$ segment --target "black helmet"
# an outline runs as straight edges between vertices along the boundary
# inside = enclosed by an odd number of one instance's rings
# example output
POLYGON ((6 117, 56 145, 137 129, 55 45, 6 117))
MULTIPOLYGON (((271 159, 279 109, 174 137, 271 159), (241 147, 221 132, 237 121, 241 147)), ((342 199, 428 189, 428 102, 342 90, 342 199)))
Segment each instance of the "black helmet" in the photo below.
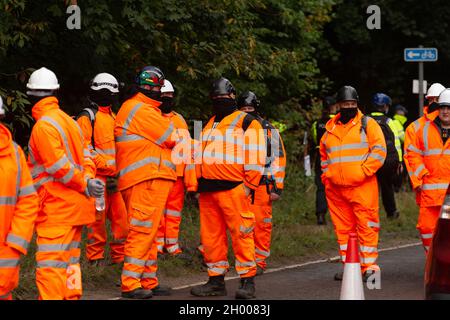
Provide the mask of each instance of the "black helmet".
POLYGON ((323 98, 323 109, 329 109, 332 105, 336 104, 336 97, 334 96, 327 96, 323 98))
POLYGON ((163 73, 158 67, 151 66, 147 66, 143 68, 142 68, 140 72, 137 74, 135 81, 138 86, 144 85, 153 86, 157 86, 161 87, 165 85, 164 84, 165 77, 163 73))
POLYGON ((359 97, 357 93, 356 89, 351 86, 345 86, 341 88, 340 88, 337 93, 337 99, 336 97, 337 102, 348 101, 354 101, 359 102, 359 97))
POLYGON ((260 102, 257 97, 255 93, 251 91, 244 91, 239 97, 237 101, 237 104, 239 108, 241 108, 245 106, 253 106, 255 109, 256 110, 259 108, 260 104, 260 102))
POLYGON ((395 112, 400 111, 402 111, 405 115, 408 114, 408 110, 403 106, 399 104, 400 105, 396 105, 395 108, 395 112))
POLYGON ((211 98, 215 96, 224 95, 236 94, 236 91, 231 82, 227 79, 223 77, 222 77, 217 80, 213 82, 210 93, 211 98))

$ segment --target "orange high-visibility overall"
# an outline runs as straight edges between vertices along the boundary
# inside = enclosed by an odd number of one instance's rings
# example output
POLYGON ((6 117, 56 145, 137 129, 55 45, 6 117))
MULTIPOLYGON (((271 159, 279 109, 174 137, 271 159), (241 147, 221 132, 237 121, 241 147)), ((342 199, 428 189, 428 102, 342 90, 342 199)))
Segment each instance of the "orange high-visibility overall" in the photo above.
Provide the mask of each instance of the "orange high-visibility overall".
POLYGON ((359 110, 357 116, 345 125, 339 121, 340 114, 329 120, 326 126, 326 132, 321 139, 320 146, 322 172, 322 180, 325 186, 327 202, 330 210, 330 214, 338 240, 340 254, 343 262, 345 262, 349 233, 356 232, 359 239, 362 273, 369 269, 378 269, 376 262, 378 255, 378 240, 380 225, 379 219, 378 186, 375 173, 384 163, 386 156, 386 145, 382 131, 376 121, 367 116, 367 125, 365 131, 362 127, 362 114, 359 110))
POLYGON ((236 185, 232 189, 228 189, 210 192, 201 190, 199 201, 201 241, 204 249, 204 260, 208 267, 209 276, 225 275, 229 267, 227 256, 228 252, 227 229, 230 233, 236 261, 235 268, 240 277, 253 277, 256 273, 255 248, 253 232, 255 224, 255 215, 250 209, 250 204, 246 195, 244 185, 253 190, 257 189, 263 172, 266 156, 266 150, 264 133, 260 124, 257 120, 241 111, 235 111, 215 124, 213 116, 205 127, 202 133, 202 163, 196 166, 198 177, 204 179, 236 185), (251 120, 246 129, 243 124, 247 116, 251 120))
MULTIPOLYGON (((87 234, 88 242, 86 248, 86 255, 90 261, 103 259, 107 239, 106 224, 106 217, 111 222, 112 240, 110 244, 112 263, 119 263, 123 261, 124 257, 124 244, 127 236, 128 230, 127 214, 126 207, 120 192, 108 193, 105 189, 105 210, 97 213, 95 222, 87 226, 88 233, 87 234)), ((115 156, 116 156, 114 136, 114 122, 115 116, 108 106, 104 107, 100 106, 95 116, 94 133, 91 121, 88 115, 79 117, 77 121, 81 128, 85 138, 94 157, 94 161, 97 168, 97 178, 101 179, 106 183, 107 177, 115 177, 117 173, 115 156)))
POLYGON ((127 206, 129 231, 125 246, 125 253, 124 266, 122 274, 122 292, 128 292, 139 288, 152 289, 158 285, 156 274, 157 246, 155 240, 161 217, 165 208, 168 196, 177 178, 175 165, 171 158, 171 151, 177 140, 173 122, 168 118, 163 116, 159 108, 160 102, 151 99, 142 94, 138 93, 124 103, 118 113, 115 121, 116 161, 119 178, 118 185, 127 206))
POLYGON ((426 253, 428 252, 432 239, 434 231, 450 180, 450 139, 444 145, 441 137, 440 130, 434 121, 439 116, 439 110, 434 112, 425 114, 423 118, 425 121, 413 127, 415 129, 414 136, 408 139, 408 146, 405 138, 405 160, 414 190, 420 189, 420 209, 417 227, 420 233, 423 245, 426 253))
POLYGON ((82 227, 95 221, 94 200, 86 195, 87 179, 95 177, 95 166, 87 145, 84 140, 81 130, 75 121, 61 110, 55 97, 47 97, 35 104, 32 110, 32 116, 37 121, 32 130, 29 146, 29 165, 40 200, 40 208, 36 222, 37 246, 36 258, 37 262, 36 279, 37 285, 41 299, 80 299, 82 292, 80 264, 79 266, 81 233, 82 227))
POLYGON ((35 222, 39 208, 39 200, 22 149, 12 141, 12 136, 8 129, 0 123, 0 174, 2 181, 0 184, 0 300, 12 300, 11 291, 17 287, 19 280, 19 259, 21 254, 25 255, 32 237, 35 222))

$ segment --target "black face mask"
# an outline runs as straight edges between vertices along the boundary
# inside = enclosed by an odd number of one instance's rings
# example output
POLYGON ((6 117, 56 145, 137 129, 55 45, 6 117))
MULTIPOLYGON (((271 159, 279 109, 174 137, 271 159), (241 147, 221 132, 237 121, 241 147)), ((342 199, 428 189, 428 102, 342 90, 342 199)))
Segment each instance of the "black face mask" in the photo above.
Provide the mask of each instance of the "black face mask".
POLYGON ((341 115, 339 120, 343 123, 345 124, 347 123, 356 116, 358 109, 359 108, 343 108, 339 111, 341 115))
POLYGON ((213 111, 216 118, 215 120, 218 121, 222 120, 224 117, 234 112, 237 108, 235 99, 229 98, 219 98, 213 100, 213 111))
POLYGON ((109 90, 105 89, 104 89, 96 91, 97 90, 90 90, 89 97, 90 100, 99 106, 110 106, 116 102, 116 95, 112 94, 109 90))
POLYGON ((32 108, 33 108, 35 104, 36 104, 41 100, 46 98, 49 96, 38 96, 28 95, 27 98, 30 103, 29 107, 32 108))
POLYGON ((140 88, 141 87, 138 87, 138 91, 146 96, 151 99, 161 102, 162 100, 161 96, 161 92, 157 91, 153 91, 140 88))
POLYGON ((166 114, 171 112, 173 109, 174 103, 174 99, 175 98, 166 96, 161 98, 162 102, 162 103, 159 107, 161 111, 161 112, 166 114))
POLYGON ((439 109, 439 104, 435 102, 431 103, 428 107, 428 113, 431 113, 439 109))

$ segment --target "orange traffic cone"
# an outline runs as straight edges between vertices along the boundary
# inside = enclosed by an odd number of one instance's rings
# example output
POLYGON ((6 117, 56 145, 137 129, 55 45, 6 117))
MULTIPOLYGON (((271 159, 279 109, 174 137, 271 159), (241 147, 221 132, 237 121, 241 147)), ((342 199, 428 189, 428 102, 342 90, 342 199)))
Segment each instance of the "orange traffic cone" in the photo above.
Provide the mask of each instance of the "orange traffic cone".
POLYGON ((340 300, 365 300, 364 293, 361 269, 359 254, 357 235, 356 233, 350 233, 348 243, 342 283, 341 289, 340 300))
POLYGON ((426 299, 437 300, 450 300, 450 187, 448 193, 442 206, 440 216, 437 223, 430 248, 427 257, 425 272, 425 295, 426 299))

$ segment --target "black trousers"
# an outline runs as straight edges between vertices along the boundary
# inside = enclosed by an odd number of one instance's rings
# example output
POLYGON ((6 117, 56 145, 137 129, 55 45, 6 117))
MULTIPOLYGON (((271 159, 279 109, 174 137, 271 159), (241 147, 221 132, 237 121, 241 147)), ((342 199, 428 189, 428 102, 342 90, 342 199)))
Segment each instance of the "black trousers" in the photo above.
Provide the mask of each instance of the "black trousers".
POLYGON ((319 167, 315 166, 315 183, 317 188, 316 191, 316 215, 320 214, 324 214, 326 213, 328 208, 327 205, 326 197, 325 192, 325 188, 321 180, 321 176, 322 172, 320 166, 321 165, 317 166, 319 167))
POLYGON ((396 205, 394 193, 394 181, 396 177, 396 172, 391 168, 387 167, 385 168, 381 168, 377 173, 377 179, 381 190, 382 202, 387 215, 391 215, 397 210, 396 205))

